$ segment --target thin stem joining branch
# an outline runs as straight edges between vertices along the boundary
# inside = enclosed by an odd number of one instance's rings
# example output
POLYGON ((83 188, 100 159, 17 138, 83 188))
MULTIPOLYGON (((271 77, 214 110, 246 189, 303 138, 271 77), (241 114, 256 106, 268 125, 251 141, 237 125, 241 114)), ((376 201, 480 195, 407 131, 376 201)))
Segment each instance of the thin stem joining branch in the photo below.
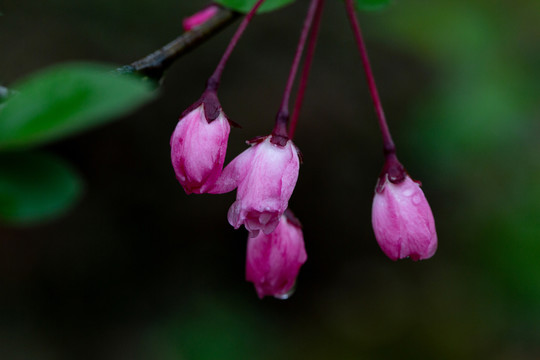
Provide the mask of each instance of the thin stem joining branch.
POLYGON ((353 0, 345 0, 347 13, 361 57, 367 80, 370 93, 372 97, 376 113, 379 123, 383 140, 384 151, 386 155, 395 154, 395 146, 390 133, 376 85, 363 38, 359 23, 354 10, 353 0))
POLYGON ((143 58, 121 68, 117 70, 122 73, 127 73, 136 72, 154 79, 158 80, 162 77, 165 70, 176 60, 181 56, 193 49, 209 38, 217 33, 238 18, 241 14, 222 7, 220 7, 217 13, 210 19, 204 23, 190 31, 186 32, 158 50, 148 55, 143 58))
MULTIPOLYGON (((213 17, 203 24, 183 34, 161 48, 144 57, 129 64, 121 67, 116 70, 119 73, 138 73, 144 76, 157 80, 161 79, 165 70, 176 60, 208 39, 236 20, 241 14, 220 6, 218 11, 213 17)), ((12 91, 7 88, 0 85, 0 102, 5 100, 12 91)))

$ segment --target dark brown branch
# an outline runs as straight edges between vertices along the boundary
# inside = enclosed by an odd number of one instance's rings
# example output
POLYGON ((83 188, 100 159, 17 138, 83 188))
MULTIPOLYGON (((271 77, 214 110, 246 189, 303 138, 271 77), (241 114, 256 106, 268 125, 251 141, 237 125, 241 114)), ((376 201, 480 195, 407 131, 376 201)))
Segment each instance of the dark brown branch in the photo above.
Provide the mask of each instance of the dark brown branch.
POLYGON ((235 12, 228 9, 220 7, 219 11, 210 20, 198 27, 181 35, 171 42, 167 44, 160 49, 139 60, 118 69, 119 73, 131 73, 135 72, 159 81, 165 70, 178 58, 196 47, 231 23, 242 14, 235 12))
MULTIPOLYGON (((115 71, 122 74, 137 73, 155 80, 160 80, 165 70, 179 57, 193 49, 237 19, 241 14, 222 7, 221 6, 217 13, 205 23, 183 34, 161 48, 145 57, 130 64, 119 68, 115 71)), ((13 92, 9 89, 0 85, 0 102, 4 101, 13 92)))

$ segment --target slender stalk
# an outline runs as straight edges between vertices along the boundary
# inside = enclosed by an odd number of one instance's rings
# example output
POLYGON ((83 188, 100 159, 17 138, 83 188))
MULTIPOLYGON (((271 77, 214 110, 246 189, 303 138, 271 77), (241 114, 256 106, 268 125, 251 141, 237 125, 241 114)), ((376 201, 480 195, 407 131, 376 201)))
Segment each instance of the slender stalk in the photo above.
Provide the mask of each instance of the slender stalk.
POLYGON ((378 119, 383 140, 384 151, 387 156, 390 154, 394 154, 396 149, 389 130, 385 116, 372 71, 368 56, 367 51, 358 20, 355 13, 353 2, 353 0, 345 0, 347 13, 362 60, 368 84, 369 90, 371 94, 378 119))
POLYGON ((266 0, 258 0, 250 11, 246 15, 239 26, 232 38, 225 52, 212 75, 208 80, 207 85, 207 90, 217 90, 219 86, 222 74, 226 64, 239 40, 258 9, 264 2, 266 0))
POLYGON ((308 46, 303 66, 299 87, 293 108, 293 112, 291 116, 288 135, 291 140, 293 138, 297 125, 299 114, 302 106, 313 59, 315 51, 322 16, 322 12, 324 5, 324 0, 321 0, 317 7, 313 25, 308 42, 308 46))
POLYGON ((289 119, 289 107, 290 97, 300 62, 307 38, 313 22, 317 8, 321 0, 312 0, 309 7, 308 12, 305 18, 299 41, 293 61, 286 86, 280 108, 277 114, 275 126, 272 134, 280 137, 287 138, 287 126, 289 119))

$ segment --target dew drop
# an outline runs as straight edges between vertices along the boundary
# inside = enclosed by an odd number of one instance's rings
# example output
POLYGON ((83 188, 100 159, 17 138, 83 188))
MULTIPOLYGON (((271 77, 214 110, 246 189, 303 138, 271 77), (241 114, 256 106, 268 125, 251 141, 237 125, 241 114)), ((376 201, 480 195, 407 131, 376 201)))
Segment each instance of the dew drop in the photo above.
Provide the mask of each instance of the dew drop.
POLYGON ((412 199, 413 204, 418 205, 420 204, 421 200, 420 196, 419 195, 415 195, 412 199))
POLYGON ((413 193, 413 189, 406 189, 403 194, 404 196, 408 197, 412 195, 413 193))
POLYGON ((274 295, 274 298, 281 300, 285 300, 289 298, 295 293, 296 289, 296 282, 291 288, 290 290, 285 293, 276 295, 274 295))

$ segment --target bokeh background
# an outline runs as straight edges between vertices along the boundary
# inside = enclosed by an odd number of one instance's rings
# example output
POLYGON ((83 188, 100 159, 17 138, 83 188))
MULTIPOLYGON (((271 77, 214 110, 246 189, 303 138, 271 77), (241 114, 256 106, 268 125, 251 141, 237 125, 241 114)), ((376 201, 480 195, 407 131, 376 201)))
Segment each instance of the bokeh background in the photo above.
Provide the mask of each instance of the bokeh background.
MULTIPOLYGON (((290 205, 303 224, 309 259, 299 274, 297 292, 290 300, 258 299, 252 285, 244 280, 246 231, 231 229, 225 217, 235 193, 217 196, 186 196, 174 177, 169 158, 169 138, 182 111, 198 98, 238 22, 176 62, 166 75, 158 99, 133 114, 111 124, 44 147, 70 162, 85 178, 85 193, 73 209, 57 220, 25 227, 0 226, 0 359, 159 359, 540 359, 540 78, 540 2, 533 0, 500 1, 486 0, 397 0, 383 11, 359 14, 373 66, 400 158, 413 177, 420 180, 435 215, 440 249, 431 260, 390 262, 378 248, 371 229, 370 210, 375 182, 383 162, 380 136, 358 56, 341 1, 327 1, 320 39, 296 140, 305 158, 290 205)), ((145 56, 181 33, 181 19, 202 7, 206 1, 78 0, 23 1, 4 0, 0 12, 0 80, 5 86, 33 71, 62 61, 85 60, 124 64, 145 56)), ((245 140, 271 131, 308 1, 299 0, 291 6, 256 18, 244 36, 225 71, 220 97, 226 113, 244 128, 231 131, 228 160, 246 148, 245 140)))

